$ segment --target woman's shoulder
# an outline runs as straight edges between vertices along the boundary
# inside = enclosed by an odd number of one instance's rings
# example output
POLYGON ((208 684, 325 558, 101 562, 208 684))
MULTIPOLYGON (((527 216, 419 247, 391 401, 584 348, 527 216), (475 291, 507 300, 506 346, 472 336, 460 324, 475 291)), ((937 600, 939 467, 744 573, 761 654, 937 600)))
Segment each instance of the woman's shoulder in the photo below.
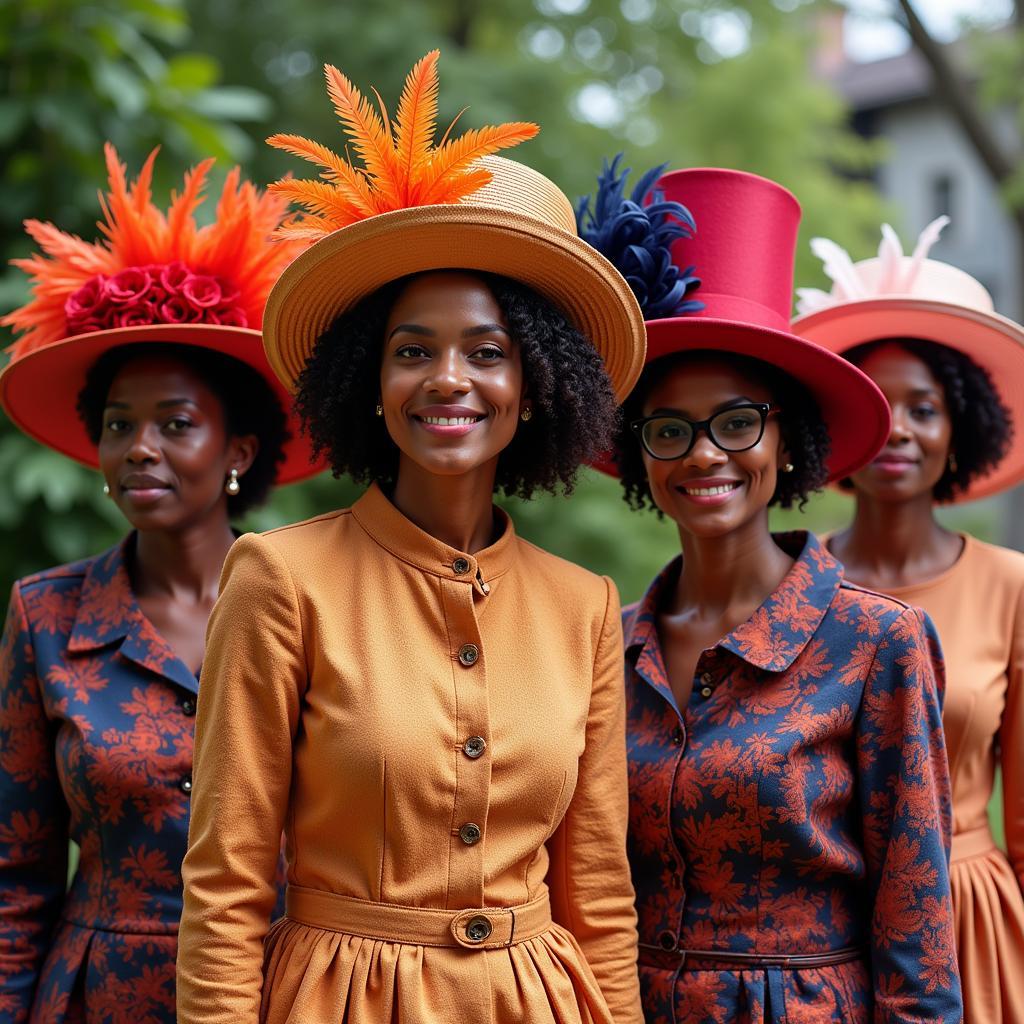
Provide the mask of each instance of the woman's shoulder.
POLYGON ((883 635, 909 612, 921 615, 920 610, 896 597, 857 585, 843 578, 838 587, 832 609, 834 620, 853 626, 857 632, 876 637, 883 635))
POLYGON ((984 574, 987 580, 1008 582, 1024 588, 1024 552, 1000 546, 982 541, 969 535, 965 535, 965 551, 960 563, 964 573, 974 579, 978 579, 979 573, 984 574))
POLYGON ((265 531, 241 534, 232 547, 232 556, 237 559, 243 552, 272 552, 289 563, 296 559, 301 560, 311 557, 323 557, 324 545, 332 543, 337 534, 345 532, 352 522, 351 508, 343 508, 324 513, 298 522, 286 524, 265 531))
POLYGON ((542 581, 549 590, 570 597, 578 602, 582 598, 591 598, 604 608, 607 604, 610 590, 614 590, 614 585, 607 576, 600 575, 573 562, 556 555, 518 536, 516 542, 519 548, 519 558, 525 570, 532 580, 542 581))

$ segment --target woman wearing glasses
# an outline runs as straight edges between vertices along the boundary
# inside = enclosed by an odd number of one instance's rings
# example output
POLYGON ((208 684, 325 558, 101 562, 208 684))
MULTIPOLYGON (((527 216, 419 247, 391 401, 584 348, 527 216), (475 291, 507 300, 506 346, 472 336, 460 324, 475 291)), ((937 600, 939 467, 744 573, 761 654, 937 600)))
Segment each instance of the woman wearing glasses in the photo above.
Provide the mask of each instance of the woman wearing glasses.
POLYGON ((638 900, 641 984, 647 1024, 960 1021, 962 1011, 955 959, 948 873, 949 789, 940 716, 941 664, 931 625, 920 611, 846 583, 839 565, 810 533, 771 534, 768 508, 802 502, 809 492, 869 461, 888 436, 889 412, 876 387, 858 370, 787 332, 791 271, 799 208, 793 196, 772 182, 737 171, 697 170, 670 173, 658 183, 667 200, 685 200, 699 227, 695 238, 674 243, 673 262, 696 264, 703 309, 695 315, 648 321, 648 364, 626 405, 618 462, 626 497, 637 508, 652 505, 678 525, 682 550, 624 615, 631 801, 629 853, 638 900), (752 223, 771 245, 749 245, 752 223))

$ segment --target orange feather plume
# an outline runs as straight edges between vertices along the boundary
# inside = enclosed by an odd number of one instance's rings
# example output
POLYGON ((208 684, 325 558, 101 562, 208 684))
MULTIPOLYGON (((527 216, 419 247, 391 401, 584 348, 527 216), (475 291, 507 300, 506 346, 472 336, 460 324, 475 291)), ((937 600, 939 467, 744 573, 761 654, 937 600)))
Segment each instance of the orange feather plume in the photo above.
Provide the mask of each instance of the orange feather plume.
MULTIPOLYGON (((193 215, 204 199, 203 190, 214 160, 206 159, 185 174, 182 192, 173 194, 166 214, 153 204, 151 188, 156 149, 150 155, 131 184, 113 146, 108 142, 104 148, 110 191, 99 197, 104 219, 97 224, 103 237, 92 243, 38 220, 27 220, 24 227, 42 251, 11 262, 31 278, 33 298, 0 320, 0 324, 13 328, 21 336, 9 349, 13 359, 81 331, 71 317, 69 301, 87 286, 112 279, 137 268, 144 268, 154 280, 162 268, 175 267, 177 273, 203 282, 216 281, 231 309, 233 323, 259 329, 268 293, 287 264, 307 245, 298 239, 275 244, 270 239, 287 213, 287 198, 259 191, 249 182, 242 181, 238 167, 228 174, 219 199, 214 223, 199 227, 193 215)), ((192 322, 219 322, 200 305, 194 312, 179 311, 192 322)), ((159 303, 154 303, 151 323, 172 322, 161 315, 159 303)), ((209 295, 197 299, 207 304, 209 295)))
POLYGON ((375 92, 380 113, 335 66, 325 65, 328 93, 340 121, 362 166, 357 166, 320 143, 290 134, 275 134, 266 140, 272 146, 319 165, 321 180, 282 180, 269 185, 270 191, 305 208, 305 216, 283 223, 275 238, 314 240, 338 229, 381 213, 425 205, 458 203, 491 182, 491 173, 478 164, 480 158, 530 139, 540 130, 534 123, 516 122, 469 131, 450 141, 451 125, 438 146, 434 145, 437 112, 439 51, 434 50, 421 59, 408 74, 393 125, 383 102, 375 92))

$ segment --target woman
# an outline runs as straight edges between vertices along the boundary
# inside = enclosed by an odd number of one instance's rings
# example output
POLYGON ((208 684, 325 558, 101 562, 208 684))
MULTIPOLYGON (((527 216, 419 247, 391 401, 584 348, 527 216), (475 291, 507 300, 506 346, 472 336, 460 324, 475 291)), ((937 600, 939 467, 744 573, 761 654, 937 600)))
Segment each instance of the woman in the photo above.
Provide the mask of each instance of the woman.
POLYGON ((874 456, 888 432, 888 411, 877 389, 859 371, 789 333, 787 318, 799 205, 776 183, 741 172, 711 169, 671 172, 657 184, 668 200, 684 198, 699 227, 695 238, 674 243, 671 262, 696 265, 704 309, 691 315, 648 321, 648 364, 625 406, 619 465, 627 501, 637 507, 652 505, 678 526, 682 550, 624 616, 630 786, 630 857, 638 901, 641 985, 648 1024, 959 1021, 961 1015, 947 874, 948 783, 939 715, 941 665, 927 618, 898 601, 854 588, 812 534, 770 534, 768 508, 799 502, 828 479, 851 472, 874 456), (752 224, 771 246, 747 244, 752 224))
POLYGON ((827 542, 851 579, 923 608, 936 623, 947 666, 947 686, 943 717, 952 780, 953 830, 950 871, 966 1022, 970 1024, 1021 1024, 1024 1020, 1024 778, 1020 759, 1024 720, 1024 556, 944 528, 935 517, 935 506, 999 493, 1024 479, 1024 394, 1024 329, 993 312, 991 300, 979 283, 954 267, 923 258, 941 223, 926 229, 913 257, 904 257, 894 234, 887 229, 878 259, 853 264, 836 248, 823 247, 854 287, 843 299, 812 294, 806 299, 818 308, 799 318, 793 329, 850 359, 877 383, 892 408, 893 429, 878 458, 848 478, 856 499, 853 524, 827 542), (1001 767, 1008 856, 995 846, 987 818, 997 764, 1001 767))
POLYGON ((174 967, 191 787, 193 728, 205 629, 224 557, 235 538, 229 522, 263 500, 273 483, 313 473, 307 445, 291 440, 280 389, 262 353, 258 327, 269 284, 298 246, 272 247, 267 241, 285 209, 280 199, 260 195, 232 171, 223 189, 217 223, 197 230, 192 218, 211 160, 194 169, 167 216, 149 202, 153 155, 130 188, 115 152, 106 147, 110 184, 102 243, 89 244, 35 220, 25 226, 44 252, 19 263, 33 281, 35 298, 4 321, 22 334, 0 379, 3 407, 17 426, 42 443, 102 471, 106 491, 132 528, 123 542, 104 554, 20 580, 13 587, 0 654, 0 1021, 175 1021, 174 967), (68 888, 69 839, 81 850, 68 888))
MULTIPOLYGON (((269 299, 264 344, 284 380, 297 379, 297 404, 317 451, 370 488, 351 508, 235 544, 211 621, 198 726, 195 790, 179 961, 179 1022, 433 1023, 465 1017, 501 1023, 639 1024, 635 916, 625 852, 626 782, 617 594, 611 584, 519 540, 506 514, 491 505, 495 488, 522 495, 571 486, 578 466, 611 442, 616 394, 629 390, 643 357, 640 311, 621 276, 574 234, 571 206, 550 182, 522 165, 491 157, 451 172, 443 196, 423 176, 441 175, 448 153, 472 151, 474 138, 506 144, 534 134, 532 125, 488 129, 398 162, 379 149, 391 130, 378 121, 368 179, 320 146, 280 135, 274 141, 323 161, 332 183, 316 189, 317 213, 296 228, 327 233, 287 269, 269 299), (284 826, 288 842, 287 916, 268 932, 276 834, 284 826), (362 187, 361 209, 398 206, 357 220, 350 196, 362 187), (415 195, 440 201, 409 206, 415 195)), ((436 95, 436 51, 414 68, 398 111, 396 152, 404 152, 415 96, 436 95)), ((366 123, 368 108, 336 69, 327 68, 331 93, 344 123, 366 123)), ((285 181, 279 190, 306 199, 307 190, 285 181)), ((416 145, 429 145, 432 114, 416 145)))

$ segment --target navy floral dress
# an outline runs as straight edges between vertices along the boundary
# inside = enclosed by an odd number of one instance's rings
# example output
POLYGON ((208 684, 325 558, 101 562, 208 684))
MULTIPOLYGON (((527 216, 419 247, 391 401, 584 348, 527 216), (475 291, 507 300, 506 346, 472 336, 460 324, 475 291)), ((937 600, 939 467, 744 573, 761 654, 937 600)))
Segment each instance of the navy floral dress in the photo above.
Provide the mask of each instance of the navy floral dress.
POLYGON ((174 654, 141 611, 131 591, 124 560, 135 535, 101 556, 24 578, 14 585, 0 651, 0 1024, 85 1021, 89 1024, 172 1024, 175 1019, 175 959, 182 894, 180 867, 186 848, 198 679, 174 654), (81 848, 77 870, 67 888, 69 837, 81 848))
POLYGON ((781 584, 752 617, 699 657, 690 703, 680 712, 669 687, 655 619, 674 591, 682 565, 678 558, 661 573, 640 603, 624 610, 630 770, 630 854, 639 918, 641 981, 647 1024, 903 1024, 962 1020, 948 873, 950 793, 940 714, 941 657, 932 625, 921 611, 845 583, 840 566, 811 534, 776 535, 776 542, 797 560, 781 584), (772 956, 838 953, 841 962, 797 969, 779 964, 772 956), (754 954, 751 962, 722 963, 713 953, 754 954))

